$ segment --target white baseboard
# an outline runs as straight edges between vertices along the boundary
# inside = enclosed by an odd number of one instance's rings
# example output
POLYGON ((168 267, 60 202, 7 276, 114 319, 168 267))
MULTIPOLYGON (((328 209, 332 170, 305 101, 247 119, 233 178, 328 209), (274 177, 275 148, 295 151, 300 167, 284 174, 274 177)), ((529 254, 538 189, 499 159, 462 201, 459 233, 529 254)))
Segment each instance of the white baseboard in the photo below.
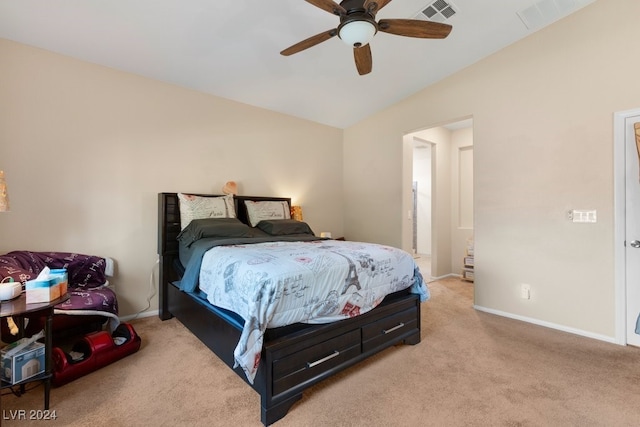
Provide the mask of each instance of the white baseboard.
POLYGON ((538 320, 540 319, 531 318, 497 310, 492 309, 477 305, 473 305, 474 309, 492 314, 517 320, 553 329, 606 342, 621 345, 614 337, 594 333, 549 322, 538 320))
POLYGON ((463 277, 459 274, 455 274, 451 273, 446 275, 436 277, 432 276, 431 275, 427 283, 430 283, 438 280, 447 278, 452 277, 460 278, 463 277))
POLYGON ((146 311, 139 313, 126 316, 119 317, 119 318, 121 322, 125 322, 129 321, 133 319, 150 317, 159 315, 159 310, 153 310, 151 311, 146 311))

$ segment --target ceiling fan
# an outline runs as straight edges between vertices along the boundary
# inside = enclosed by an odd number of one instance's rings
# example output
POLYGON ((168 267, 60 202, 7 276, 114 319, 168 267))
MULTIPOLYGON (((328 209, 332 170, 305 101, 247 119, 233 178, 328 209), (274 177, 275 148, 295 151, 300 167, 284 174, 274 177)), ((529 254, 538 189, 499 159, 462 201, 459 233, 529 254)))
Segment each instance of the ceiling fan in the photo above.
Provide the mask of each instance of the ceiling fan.
POLYGON ((359 74, 364 75, 370 73, 372 69, 372 58, 369 43, 378 31, 402 36, 422 38, 442 39, 447 37, 452 29, 451 25, 441 23, 411 19, 382 19, 376 22, 375 14, 392 0, 344 0, 339 4, 331 0, 305 0, 317 7, 340 17, 340 23, 338 27, 318 34, 293 45, 281 52, 282 55, 287 56, 294 54, 328 40, 337 35, 342 41, 353 48, 355 63, 359 74))

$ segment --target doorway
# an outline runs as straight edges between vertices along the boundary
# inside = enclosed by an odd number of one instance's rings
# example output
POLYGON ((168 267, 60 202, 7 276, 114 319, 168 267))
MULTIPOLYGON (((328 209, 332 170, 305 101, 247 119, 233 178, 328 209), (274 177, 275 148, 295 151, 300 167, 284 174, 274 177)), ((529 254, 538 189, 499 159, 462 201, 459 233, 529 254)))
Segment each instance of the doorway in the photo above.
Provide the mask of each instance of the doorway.
POLYGON ((412 248, 422 272, 424 267, 430 274, 422 274, 432 280, 453 275, 461 276, 467 240, 473 237, 473 123, 471 118, 444 125, 422 130, 405 135, 404 140, 410 154, 405 160, 405 169, 412 172, 406 175, 403 187, 409 204, 405 206, 409 221, 403 227, 403 247, 412 248))
POLYGON ((616 310, 617 314, 616 331, 617 341, 621 344, 640 346, 640 270, 640 211, 640 109, 616 113, 614 117, 615 171, 615 237, 616 310))

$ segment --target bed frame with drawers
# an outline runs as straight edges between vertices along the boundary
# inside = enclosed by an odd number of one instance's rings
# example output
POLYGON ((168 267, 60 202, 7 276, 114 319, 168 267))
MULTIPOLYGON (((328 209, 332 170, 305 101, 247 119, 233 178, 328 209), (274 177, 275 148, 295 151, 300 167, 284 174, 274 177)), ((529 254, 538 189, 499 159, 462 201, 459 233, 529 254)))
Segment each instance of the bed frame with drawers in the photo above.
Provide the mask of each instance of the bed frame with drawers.
MULTIPOLYGON (((402 342, 413 345, 421 341, 420 305, 419 297, 404 290, 387 296, 378 307, 362 315, 332 323, 315 325, 297 324, 266 330, 261 361, 253 384, 249 383, 243 371, 239 368, 234 369, 233 353, 242 332, 242 319, 237 316, 237 321, 228 321, 233 314, 214 306, 178 289, 173 283, 180 279, 180 270, 177 236, 180 231, 180 214, 177 193, 159 193, 158 198, 158 251, 160 263, 159 285, 159 317, 164 320, 175 317, 183 324, 223 361, 261 395, 261 419, 264 425, 269 425, 284 417, 293 404, 302 397, 303 390, 391 346, 402 342)), ((236 196, 236 214, 241 221, 248 223, 243 200, 290 200, 285 198, 236 196)))

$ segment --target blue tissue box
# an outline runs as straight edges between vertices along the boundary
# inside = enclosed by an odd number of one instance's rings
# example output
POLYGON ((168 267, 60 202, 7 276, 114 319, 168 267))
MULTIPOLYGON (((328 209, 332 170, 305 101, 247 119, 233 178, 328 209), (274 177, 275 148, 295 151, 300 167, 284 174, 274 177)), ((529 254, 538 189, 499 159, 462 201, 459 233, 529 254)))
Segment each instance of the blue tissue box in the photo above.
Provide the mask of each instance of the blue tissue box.
POLYGON ((64 269, 51 269, 50 274, 50 280, 56 281, 59 287, 59 297, 65 295, 68 289, 68 277, 67 270, 63 268, 64 269))
POLYGON ((60 289, 60 284, 56 279, 41 280, 35 279, 37 280, 30 280, 25 283, 26 303, 40 303, 52 301, 60 297, 61 296, 60 289))

